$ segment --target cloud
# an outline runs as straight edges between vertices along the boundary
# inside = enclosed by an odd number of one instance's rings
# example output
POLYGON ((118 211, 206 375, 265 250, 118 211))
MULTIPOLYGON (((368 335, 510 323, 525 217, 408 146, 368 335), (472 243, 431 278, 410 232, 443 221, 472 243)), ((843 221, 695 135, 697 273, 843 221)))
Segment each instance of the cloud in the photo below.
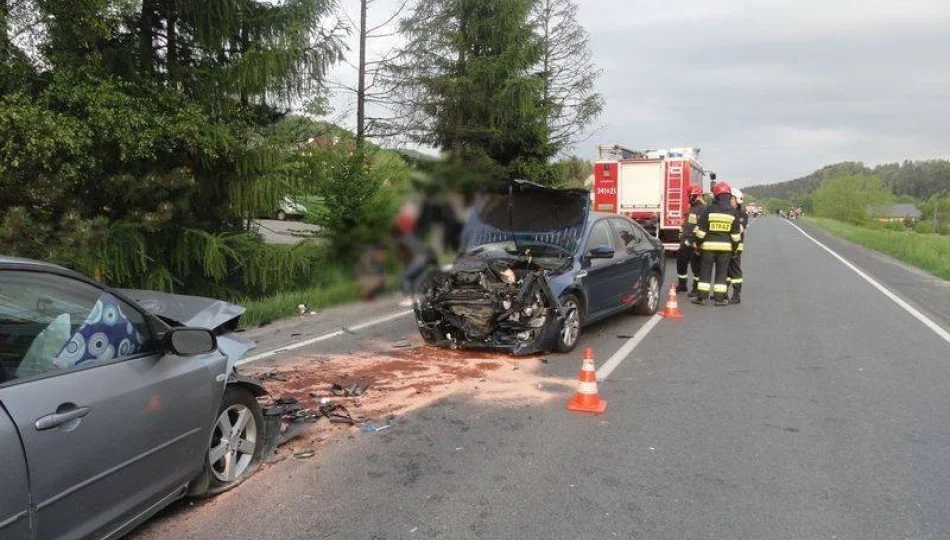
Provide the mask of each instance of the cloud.
MULTIPOLYGON (((675 3, 619 0, 583 0, 581 18, 591 31, 594 55, 605 71, 598 85, 607 102, 602 131, 593 138, 598 142, 617 142, 629 147, 647 147, 693 145, 702 147, 707 165, 741 185, 790 179, 834 161, 855 160, 870 162, 950 156, 950 57, 943 51, 950 51, 950 3, 941 0, 906 2, 856 2, 840 0, 758 1, 688 1, 675 3)), ((582 154, 591 155, 590 149, 578 148, 582 154)))
MULTIPOLYGON (((618 143, 628 147, 701 146, 706 165, 740 185, 784 180, 800 176, 832 162, 850 160, 872 163, 950 156, 950 6, 948 0, 578 0, 580 21, 590 32, 594 59, 605 72, 597 84, 607 103, 600 130, 574 151, 592 158, 596 144, 618 143)), ((402 0, 378 0, 370 21, 386 20, 402 0)), ((354 96, 340 93, 333 100, 339 112, 352 114, 354 96)), ((342 64, 334 70, 335 78, 354 84, 355 70, 342 64)), ((398 43, 396 37, 374 42, 372 57, 398 43)), ((349 42, 355 59, 356 35, 349 42)))

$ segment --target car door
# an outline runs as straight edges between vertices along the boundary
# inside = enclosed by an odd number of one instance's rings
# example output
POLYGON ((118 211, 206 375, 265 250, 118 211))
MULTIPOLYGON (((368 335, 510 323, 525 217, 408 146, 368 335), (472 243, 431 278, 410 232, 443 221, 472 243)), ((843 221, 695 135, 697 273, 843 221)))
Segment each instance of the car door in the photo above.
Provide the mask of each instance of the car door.
POLYGON ((619 286, 622 290, 619 297, 619 303, 617 307, 621 308, 636 304, 641 299, 643 288, 643 282, 648 262, 646 255, 643 249, 644 239, 641 234, 631 222, 621 218, 615 218, 610 220, 615 232, 618 245, 618 252, 623 258, 622 265, 624 269, 624 274, 619 286))
POLYGON ((2 489, 0 489, 0 538, 30 538, 30 500, 27 467, 20 440, 16 427, 4 409, 0 406, 0 472, 2 489))
POLYGON ((582 263, 582 269, 587 296, 588 310, 587 319, 595 319, 610 311, 619 301, 620 294, 619 283, 623 275, 623 257, 616 252, 612 258, 599 259, 590 257, 591 250, 600 247, 617 248, 614 233, 607 219, 601 219, 593 224, 587 240, 582 263))
POLYGON ((17 426, 27 458, 33 504, 36 539, 106 537, 182 494, 187 482, 201 469, 224 384, 226 361, 219 353, 186 359, 163 354, 142 312, 108 291, 70 274, 41 271, 0 270, 0 338, 16 335, 15 345, 3 348, 6 382, 0 382, 0 402, 17 426), (35 332, 31 339, 24 339, 24 331, 35 332))

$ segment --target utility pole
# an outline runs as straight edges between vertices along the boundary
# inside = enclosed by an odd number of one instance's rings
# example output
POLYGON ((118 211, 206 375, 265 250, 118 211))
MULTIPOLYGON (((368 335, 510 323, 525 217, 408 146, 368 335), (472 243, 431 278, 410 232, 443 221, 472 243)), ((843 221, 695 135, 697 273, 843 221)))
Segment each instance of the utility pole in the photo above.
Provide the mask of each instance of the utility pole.
POLYGON ((367 18, 368 4, 370 0, 360 0, 359 60, 358 65, 357 110, 357 147, 362 149, 365 137, 365 125, 366 83, 366 54, 367 32, 367 18))

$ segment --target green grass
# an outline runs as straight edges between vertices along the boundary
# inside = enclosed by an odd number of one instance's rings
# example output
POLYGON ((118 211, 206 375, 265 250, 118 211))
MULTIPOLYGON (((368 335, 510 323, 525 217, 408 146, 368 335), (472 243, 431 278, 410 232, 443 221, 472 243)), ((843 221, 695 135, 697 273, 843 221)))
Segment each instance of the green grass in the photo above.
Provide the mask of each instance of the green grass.
POLYGON ((269 297, 257 300, 247 300, 240 302, 247 310, 241 320, 242 327, 255 327, 271 322, 296 315, 298 305, 303 304, 310 310, 325 308, 357 300, 358 292, 356 283, 352 281, 346 281, 298 291, 289 291, 281 292, 269 297))
POLYGON ((921 234, 913 232, 899 232, 878 228, 862 227, 828 219, 808 217, 806 221, 840 237, 863 246, 891 256, 943 279, 950 280, 950 236, 943 236, 935 234, 921 234))
MULTIPOLYGON (((268 323, 295 316, 299 305, 304 304, 308 310, 323 309, 360 300, 356 281, 346 279, 307 289, 281 292, 262 299, 247 299, 238 303, 247 309, 241 320, 241 326, 245 328, 258 327, 268 323)), ((388 280, 387 293, 397 289, 398 281, 398 276, 390 276, 388 280)))

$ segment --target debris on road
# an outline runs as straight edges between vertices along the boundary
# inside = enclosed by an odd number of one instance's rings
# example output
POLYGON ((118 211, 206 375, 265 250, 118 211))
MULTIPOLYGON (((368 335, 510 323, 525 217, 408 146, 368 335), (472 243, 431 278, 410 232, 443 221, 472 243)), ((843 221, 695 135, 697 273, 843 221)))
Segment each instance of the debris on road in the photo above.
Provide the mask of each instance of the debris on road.
POLYGON ((286 376, 279 373, 275 371, 268 372, 257 375, 257 378, 262 381, 269 380, 286 381, 288 380, 286 376))
POLYGON ((363 395, 372 383, 372 381, 366 380, 358 380, 356 381, 346 381, 341 383, 336 382, 331 385, 331 392, 334 396, 341 397, 358 397, 363 395))
POLYGON ((393 345, 393 348, 407 348, 412 346, 412 344, 407 340, 400 340, 393 345))
POLYGON ((340 436, 351 433, 351 425, 360 425, 364 420, 389 418, 422 408, 455 394, 466 394, 477 400, 503 404, 541 403, 560 395, 562 390, 574 387, 574 381, 539 376, 540 363, 523 363, 503 354, 487 352, 459 351, 417 346, 385 352, 366 352, 361 354, 317 355, 300 356, 290 362, 246 372, 249 376, 267 375, 262 382, 271 395, 296 399, 298 403, 282 405, 293 430, 294 441, 286 443, 290 452, 332 442, 340 436), (327 403, 335 404, 335 411, 321 412, 319 408, 327 403), (330 422, 312 426, 320 418, 329 418, 330 422), (359 411, 359 418, 352 418, 347 409, 359 411), (354 384, 367 384, 360 395, 354 384), (315 428, 324 440, 315 440, 315 428), (506 366, 520 367, 517 369, 501 369, 506 366), (371 383, 372 393, 365 392, 371 383))
POLYGON ((622 339, 631 339, 635 336, 628 334, 619 334, 618 333, 617 338, 622 339))
POLYGON ((382 431, 394 427, 390 424, 386 424, 381 426, 377 426, 371 423, 365 423, 361 429, 364 433, 370 433, 382 431))
POLYGON ((316 451, 312 450, 299 452, 293 454, 293 460, 304 460, 312 458, 316 455, 316 451))

